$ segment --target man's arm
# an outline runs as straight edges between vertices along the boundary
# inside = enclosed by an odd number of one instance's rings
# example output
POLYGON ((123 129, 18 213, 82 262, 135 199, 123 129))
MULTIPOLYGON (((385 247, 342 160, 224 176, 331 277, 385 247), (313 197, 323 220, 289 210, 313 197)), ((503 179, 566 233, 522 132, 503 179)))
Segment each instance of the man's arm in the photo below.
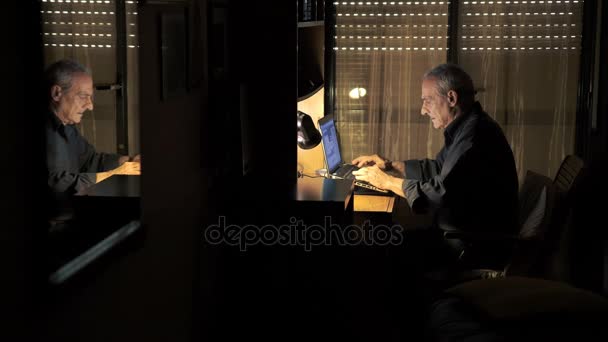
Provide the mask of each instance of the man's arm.
POLYGON ((380 188, 393 191, 396 194, 402 197, 405 197, 403 186, 404 179, 402 178, 392 176, 380 169, 378 165, 372 165, 374 166, 365 167, 351 173, 356 177, 357 180, 362 180, 380 188))
POLYGON ((65 170, 49 169, 48 180, 48 186, 54 191, 63 193, 67 192, 70 193, 77 192, 91 185, 96 183, 96 177, 95 173, 73 173, 65 170))
POLYGON ((97 152, 94 147, 83 138, 82 142, 85 148, 84 158, 85 162, 81 167, 81 171, 87 172, 91 172, 95 174, 95 183, 98 183, 115 174, 138 175, 140 174, 140 170, 139 166, 141 159, 140 154, 133 157, 116 154, 97 152))
POLYGON ((403 178, 405 178, 406 174, 406 166, 404 161, 386 161, 386 171, 388 171, 393 170, 397 172, 397 174, 403 178))
POLYGON ((352 164, 360 168, 376 165, 383 171, 388 171, 395 170, 403 179, 405 176, 405 163, 400 161, 392 161, 377 154, 372 155, 368 155, 360 156, 356 158, 352 161, 352 164))
POLYGON ((81 151, 83 151, 80 158, 80 171, 82 172, 93 173, 109 171, 114 169, 121 165, 121 160, 122 156, 115 154, 101 152, 97 152, 94 147, 85 139, 79 136, 81 146, 81 151))
POLYGON ((126 162, 132 161, 130 160, 132 159, 128 156, 120 156, 118 159, 118 164, 119 166, 125 163, 126 162))
MULTIPOLYGON (((466 149, 457 154, 454 154, 440 166, 438 173, 429 179, 420 180, 407 177, 402 184, 405 196, 411 208, 415 211, 424 206, 438 207, 441 206, 448 192, 448 188, 454 188, 449 185, 458 182, 462 182, 463 168, 470 163, 468 160, 471 156, 470 150, 466 149)), ((428 166, 432 166, 438 161, 430 161, 428 166)))
POLYGON ((390 178, 387 189, 400 196, 405 198, 406 196, 404 192, 403 184, 405 181, 405 179, 392 176, 390 176, 390 178))
POLYGON ((140 163, 136 162, 125 162, 120 166, 112 170, 95 173, 73 173, 63 170, 49 170, 48 185, 56 192, 79 192, 85 188, 102 181, 114 175, 140 175, 140 163))
POLYGON ((407 160, 403 162, 393 162, 395 168, 398 168, 398 171, 403 173, 404 178, 418 180, 424 182, 428 181, 442 172, 442 169, 446 155, 445 147, 437 154, 436 159, 419 159, 407 160))
POLYGON ((133 157, 127 156, 120 156, 118 160, 118 164, 119 166, 124 164, 126 162, 135 162, 140 163, 141 161, 141 155, 137 155, 133 157))
POLYGON ((114 175, 140 175, 140 162, 124 162, 118 167, 112 170, 103 172, 96 173, 95 176, 96 176, 95 183, 98 183, 114 175))

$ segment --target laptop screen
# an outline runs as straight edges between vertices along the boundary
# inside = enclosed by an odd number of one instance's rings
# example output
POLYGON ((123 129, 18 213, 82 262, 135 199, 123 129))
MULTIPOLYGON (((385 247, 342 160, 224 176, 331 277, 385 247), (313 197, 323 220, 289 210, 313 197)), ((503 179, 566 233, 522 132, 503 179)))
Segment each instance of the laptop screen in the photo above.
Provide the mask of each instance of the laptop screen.
POLYGON ((340 152, 336 131, 334 120, 330 118, 331 119, 325 120, 321 119, 319 122, 320 127, 323 141, 323 147, 325 156, 327 163, 327 168, 330 173, 335 171, 339 167, 342 162, 342 158, 340 152))

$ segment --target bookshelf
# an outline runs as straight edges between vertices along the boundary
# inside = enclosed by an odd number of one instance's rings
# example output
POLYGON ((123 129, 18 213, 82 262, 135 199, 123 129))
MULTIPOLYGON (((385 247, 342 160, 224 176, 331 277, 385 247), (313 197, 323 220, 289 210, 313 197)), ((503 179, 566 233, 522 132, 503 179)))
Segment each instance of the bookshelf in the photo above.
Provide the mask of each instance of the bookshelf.
POLYGON ((315 94, 323 87, 324 81, 324 49, 325 33, 324 10, 325 0, 298 0, 298 7, 298 101, 301 101, 315 94))
POLYGON ((325 0, 298 0, 298 22, 306 22, 323 21, 325 17, 325 0))
POLYGON ((320 26, 324 26, 324 21, 322 20, 318 20, 320 21, 302 21, 298 22, 298 27, 300 28, 313 27, 320 26))

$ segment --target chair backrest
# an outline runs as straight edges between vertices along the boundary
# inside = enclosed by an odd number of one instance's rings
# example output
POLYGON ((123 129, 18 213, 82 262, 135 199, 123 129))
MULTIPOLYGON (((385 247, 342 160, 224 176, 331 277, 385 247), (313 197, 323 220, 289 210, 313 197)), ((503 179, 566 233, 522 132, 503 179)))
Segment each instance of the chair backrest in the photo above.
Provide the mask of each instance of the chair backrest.
POLYGON ((578 157, 574 155, 568 155, 564 159, 554 178, 553 182, 560 195, 559 207, 556 208, 555 223, 555 227, 550 230, 543 245, 543 250, 542 252, 543 260, 538 262, 543 264, 542 278, 557 280, 566 282, 571 281, 571 251, 573 238, 576 227, 574 223, 573 206, 577 196, 580 196, 578 189, 580 184, 585 176, 584 162, 578 157))
POLYGON ((557 280, 567 281, 569 276, 568 245, 566 241, 572 229, 572 219, 571 212, 573 199, 584 172, 584 162, 578 157, 574 155, 568 155, 563 160, 553 180, 549 182, 549 178, 528 172, 520 195, 520 204, 524 206, 523 214, 526 218, 521 227, 520 236, 523 241, 518 247, 510 263, 505 270, 505 274, 534 276, 557 280), (526 203, 525 194, 526 188, 533 193, 538 192, 539 183, 543 186, 546 196, 542 193, 531 197, 531 203, 526 203), (527 180, 531 184, 526 184, 527 180))
POLYGON ((567 200, 568 200, 573 190, 580 181, 582 175, 582 171, 584 166, 584 162, 578 157, 574 155, 569 155, 564 158, 554 178, 553 182, 557 189, 565 195, 567 200))
POLYGON ((526 240, 538 240, 543 238, 549 226, 555 205, 557 204, 557 195, 556 188, 551 179, 545 176, 532 171, 528 171, 519 192, 519 221, 520 229, 519 234, 521 239, 526 240))
POLYGON ((519 192, 519 217, 520 231, 519 233, 520 241, 514 250, 510 261, 504 269, 505 275, 531 275, 537 271, 540 254, 542 249, 540 248, 549 230, 553 228, 555 223, 554 217, 555 209, 559 199, 559 194, 553 182, 550 178, 532 171, 527 171, 526 176, 519 192))

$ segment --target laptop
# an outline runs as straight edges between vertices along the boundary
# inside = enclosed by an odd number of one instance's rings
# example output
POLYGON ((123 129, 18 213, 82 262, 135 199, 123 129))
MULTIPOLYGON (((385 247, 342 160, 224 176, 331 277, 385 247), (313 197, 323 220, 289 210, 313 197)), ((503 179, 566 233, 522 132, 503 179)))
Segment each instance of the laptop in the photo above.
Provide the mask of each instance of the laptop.
POLYGON ((340 151, 335 122, 332 115, 324 115, 318 122, 322 137, 322 145, 327 171, 328 175, 334 178, 351 179, 355 178, 352 172, 359 169, 357 166, 350 164, 344 162, 340 151))
MULTIPOLYGON (((357 166, 344 162, 340 151, 335 122, 332 115, 326 115, 318 121, 322 137, 322 146, 325 162, 327 169, 328 176, 332 178, 355 179, 354 175, 351 173, 359 169, 357 166)), ((358 194, 383 195, 389 194, 390 191, 378 188, 364 181, 355 181, 355 193, 358 194)))

